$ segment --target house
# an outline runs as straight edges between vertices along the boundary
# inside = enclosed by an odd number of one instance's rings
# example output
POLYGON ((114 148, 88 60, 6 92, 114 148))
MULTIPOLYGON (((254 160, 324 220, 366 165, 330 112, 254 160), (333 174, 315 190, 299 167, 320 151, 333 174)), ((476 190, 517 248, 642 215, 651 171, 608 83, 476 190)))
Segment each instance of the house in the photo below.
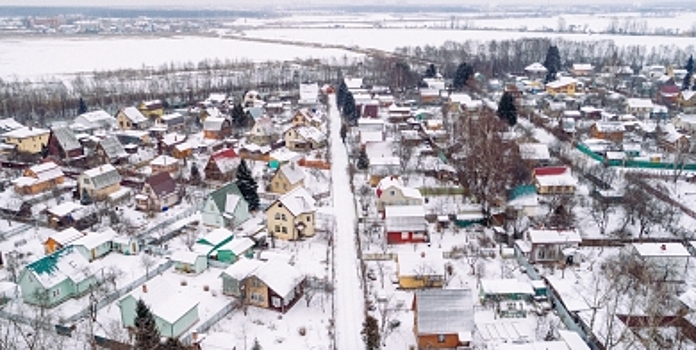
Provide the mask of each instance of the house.
POLYGON ((541 78, 545 76, 547 72, 547 68, 540 63, 538 62, 534 62, 524 68, 525 73, 531 78, 541 78))
POLYGON ((25 170, 22 176, 13 180, 14 188, 15 192, 21 195, 32 195, 53 190, 65 182, 65 175, 59 166, 53 162, 49 161, 44 163, 33 166, 25 170))
POLYGON ((117 165, 126 162, 129 157, 129 155, 119 140, 116 136, 107 136, 107 137, 99 141, 97 145, 96 152, 97 157, 100 163, 109 163, 117 165))
POLYGON ((404 122, 411 117, 411 108, 407 106, 398 106, 397 104, 393 104, 388 107, 388 122, 395 123, 404 122))
POLYGON ((207 117, 203 123, 203 135, 205 139, 222 140, 230 136, 232 132, 231 122, 227 119, 223 117, 207 117))
POLYGON ((681 113, 672 119, 672 123, 676 129, 681 131, 692 135, 696 134, 696 114, 685 114, 681 113))
POLYGON ((178 177, 179 173, 179 168, 180 164, 178 159, 165 155, 161 155, 150 161, 150 165, 153 174, 161 172, 167 172, 173 177, 178 177))
POLYGON ((172 254, 171 259, 174 263, 175 271, 187 274, 192 274, 196 275, 206 270, 208 266, 208 259, 206 254, 194 251, 178 250, 172 254))
POLYGON ((269 191, 273 193, 284 194, 298 187, 304 187, 305 174, 302 168, 294 162, 289 162, 280 166, 273 176, 270 181, 269 191))
POLYGON ((50 236, 43 242, 44 250, 46 255, 51 254, 70 245, 74 241, 84 236, 84 233, 81 232, 74 228, 68 228, 68 229, 55 233, 50 236))
POLYGON ((660 138, 660 145, 670 152, 681 152, 688 153, 691 147, 690 137, 675 130, 671 130, 660 138))
POLYGON ((474 313, 471 289, 428 289, 415 291, 412 308, 414 312, 414 333, 419 349, 457 349, 461 347, 469 347, 472 340, 474 328, 474 313))
POLYGON ((385 125, 384 121, 380 119, 370 118, 360 118, 358 121, 358 128, 361 145, 368 142, 383 142, 386 138, 385 125))
POLYGON ((148 306, 155 320, 156 326, 161 336, 169 338, 178 338, 195 325, 199 320, 198 300, 190 293, 190 287, 170 284, 164 279, 160 278, 147 281, 140 288, 136 288, 117 302, 120 312, 122 326, 131 329, 135 328, 136 306, 140 299, 148 306))
POLYGON ((355 107, 359 110, 359 115, 364 118, 378 118, 379 114, 380 101, 375 99, 372 99, 362 102, 355 107))
POLYGON ((83 157, 84 153, 83 147, 78 140, 73 131, 73 130, 67 127, 52 127, 48 142, 48 154, 56 159, 67 161, 83 157))
POLYGON ((398 177, 390 176, 381 179, 375 191, 377 198, 377 210, 380 212, 384 212, 386 206, 397 205, 397 206, 410 205, 423 205, 423 195, 416 189, 403 186, 398 177))
POLYGON ((149 131, 145 130, 121 130, 110 133, 117 138, 119 142, 123 145, 148 146, 152 144, 152 138, 149 131))
POLYGON ((78 178, 78 186, 80 197, 83 201, 88 197, 96 201, 104 200, 109 195, 121 190, 121 176, 115 167, 110 164, 106 164, 84 171, 78 178))
POLYGON ((66 201, 51 208, 46 209, 47 219, 47 223, 49 227, 58 230, 73 227, 79 230, 85 229, 98 222, 97 211, 90 207, 86 207, 74 202, 66 201))
POLYGON ((273 259, 266 261, 247 259, 242 259, 226 268, 221 274, 223 289, 223 294, 244 300, 245 304, 273 310, 283 313, 287 312, 303 296, 305 276, 298 269, 279 259, 273 259))
POLYGON ((570 96, 574 96, 576 93, 578 85, 578 81, 576 79, 567 77, 562 77, 557 80, 546 84, 546 90, 547 94, 554 96, 558 94, 564 94, 570 96))
POLYGON ((568 258, 574 255, 582 240, 579 234, 575 229, 565 230, 541 229, 529 229, 525 234, 525 240, 517 240, 514 245, 518 252, 528 259, 530 263, 567 262, 573 262, 568 258))
POLYGON ((68 299, 81 296, 89 292, 93 286, 97 284, 102 277, 101 272, 90 266, 89 261, 71 247, 66 247, 43 257, 27 265, 22 271, 19 277, 18 283, 22 292, 22 297, 25 303, 46 307, 52 307, 59 304, 68 299))
POLYGON ((226 263, 234 263, 242 257, 252 257, 255 243, 251 238, 245 237, 235 237, 233 233, 229 230, 224 228, 217 228, 196 241, 193 250, 197 252, 202 253, 208 258, 214 260, 226 263))
POLYGON ((499 303, 503 301, 522 301, 531 302, 535 294, 534 290, 529 282, 525 281, 521 281, 513 278, 511 279, 482 279, 478 281, 479 291, 479 299, 482 305, 484 305, 490 302, 495 303, 499 303))
POLYGON ((427 225, 425 218, 425 211, 423 205, 390 205, 385 207, 385 229, 388 244, 409 243, 428 242, 429 240, 427 225))
POLYGON ((243 107, 253 107, 257 105, 261 105, 263 104, 263 100, 259 92, 255 90, 249 90, 244 94, 242 103, 243 107))
POLYGON ((598 139, 602 139, 611 141, 615 143, 621 143, 623 142, 625 130, 624 123, 620 122, 601 122, 597 121, 590 128, 590 137, 598 139))
POLYGON ((149 128, 153 123, 135 107, 126 107, 119 110, 116 115, 116 118, 119 129, 126 130, 145 130, 149 128))
POLYGON ((175 112, 176 113, 165 114, 158 119, 156 125, 161 126, 166 128, 167 132, 175 132, 184 131, 185 127, 185 121, 184 117, 181 113, 175 112))
POLYGON ((645 119, 649 117, 653 109, 654 105, 650 99, 638 98, 628 98, 626 101, 626 113, 631 114, 637 117, 645 119))
POLYGON ((384 157, 370 157, 369 162, 368 172, 369 176, 369 182, 372 187, 377 186, 382 179, 399 173, 401 169, 401 162, 398 157, 390 156, 384 157))
POLYGON ((554 166, 550 167, 534 168, 532 178, 539 194, 574 194, 577 183, 577 179, 572 176, 570 168, 563 166, 554 166))
POLYGON ((320 149, 326 145, 326 136, 318 129, 316 127, 299 125, 300 126, 293 126, 284 132, 283 137, 287 148, 293 151, 306 151, 320 149))
POLYGON ((139 210, 146 211, 155 211, 153 212, 165 211, 179 203, 181 196, 181 190, 169 173, 165 171, 156 173, 147 177, 139 194, 135 195, 136 206, 139 210))
POLYGON ((234 150, 229 148, 225 148, 217 152, 210 156, 204 170, 206 180, 211 180, 225 182, 235 179, 237 168, 240 163, 240 159, 234 150))
POLYGON ((397 276, 400 288, 407 289, 442 288, 445 282, 445 262, 441 255, 410 252, 405 253, 400 253, 397 257, 397 276))
POLYGON ((247 202, 243 197, 237 186, 233 181, 210 193, 206 199, 201 212, 203 224, 210 227, 236 227, 247 220, 250 216, 247 202))
POLYGON ((307 190, 303 187, 297 187, 282 196, 276 200, 266 209, 267 225, 268 232, 272 234, 276 237, 285 240, 298 240, 304 237, 310 237, 315 235, 315 201, 307 190))
POLYGON ((97 110, 82 114, 76 117, 71 127, 74 130, 81 133, 86 133, 92 135, 98 131, 108 131, 117 126, 117 120, 112 116, 103 110, 97 110))
POLYGON ((519 153, 522 159, 523 160, 535 166, 544 166, 549 164, 551 159, 549 149, 547 145, 542 143, 519 143, 519 153))
POLYGON ((112 250, 120 253, 126 255, 134 255, 140 253, 140 243, 139 239, 135 236, 123 235, 116 235, 112 240, 112 250))
POLYGON ((303 105, 315 105, 318 103, 319 89, 319 85, 316 82, 312 83, 299 83, 299 97, 298 104, 303 105))
POLYGON ((13 118, 2 118, 4 119, 0 119, 0 133, 4 133, 15 130, 20 129, 25 127, 25 126, 18 122, 13 118))
POLYGON ((694 109, 692 108, 696 106, 696 91, 692 90, 685 90, 680 92, 677 101, 679 105, 680 106, 685 108, 694 109))
POLYGON ((223 118, 223 115, 219 108, 215 107, 208 107, 200 110, 199 119, 203 124, 208 118, 223 118))
POLYGON ((571 74, 575 77, 584 77, 591 76, 594 72, 594 67, 590 64, 573 64, 570 70, 571 74))
POLYGON ((273 143, 278 136, 277 130, 270 117, 265 116, 255 120, 254 126, 250 130, 247 135, 247 140, 252 143, 260 146, 264 146, 273 143))
POLYGON ((112 251, 112 239, 116 236, 116 232, 112 228, 108 228, 101 232, 88 232, 83 236, 75 240, 70 243, 74 250, 78 252, 86 259, 91 262, 106 255, 112 251))
POLYGON ((537 191, 536 187, 533 185, 520 185, 511 190, 508 198, 507 207, 515 213, 515 217, 521 218, 522 217, 532 217, 537 215, 539 206, 537 191))
POLYGON ((192 156, 194 147, 190 143, 186 142, 182 142, 173 146, 171 153, 172 157, 176 158, 177 159, 185 159, 190 157, 192 156))
POLYGON ((684 282, 687 277, 686 273, 689 263, 690 254, 687 248, 681 243, 672 242, 674 243, 632 243, 629 250, 633 258, 640 262, 643 269, 647 271, 652 281, 667 282, 684 282))
POLYGON ((164 113, 164 105, 161 100, 151 100, 149 101, 144 101, 138 104, 137 108, 142 114, 148 118, 155 120, 160 118, 164 113))
POLYGON ((16 146, 16 151, 20 153, 35 155, 41 153, 48 143, 50 134, 50 129, 35 128, 30 126, 17 129, 2 134, 2 138, 4 143, 16 146))

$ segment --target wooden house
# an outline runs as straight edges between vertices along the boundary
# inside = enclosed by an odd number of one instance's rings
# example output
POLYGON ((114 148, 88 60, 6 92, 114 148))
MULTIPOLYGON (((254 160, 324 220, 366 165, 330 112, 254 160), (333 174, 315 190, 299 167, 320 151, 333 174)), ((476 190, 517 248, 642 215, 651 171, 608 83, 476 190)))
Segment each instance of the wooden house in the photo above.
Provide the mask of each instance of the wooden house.
POLYGON ((377 186, 382 179, 399 173, 401 169, 401 163, 399 158, 392 156, 388 156, 386 157, 370 157, 368 171, 369 178, 369 182, 372 187, 377 186))
POLYGON ((575 77, 586 77, 590 76, 594 74, 594 67, 590 64, 573 64, 570 70, 571 74, 575 77))
POLYGON ((135 107, 126 107, 119 110, 116 115, 117 124, 119 129, 126 130, 146 130, 152 125, 152 121, 144 115, 135 107))
POLYGON ((70 246, 68 246, 43 257, 27 265, 20 274, 18 282, 24 302, 30 304, 49 308, 59 304, 68 299, 79 297, 89 292, 103 277, 101 271, 91 266, 88 260, 70 246))
POLYGON ((84 157, 84 149, 76 137, 72 129, 65 127, 53 127, 48 141, 48 154, 54 158, 63 161, 69 161, 84 157))
POLYGON ((99 162, 104 164, 107 163, 118 165, 123 164, 127 161, 130 155, 126 152, 124 147, 116 136, 108 136, 98 142, 97 146, 96 151, 97 158, 99 162))
POLYGON ((298 187, 304 187, 305 174, 302 168, 294 162, 290 162, 280 166, 276 172, 270 180, 269 191, 273 193, 284 194, 298 187))
POLYGON ((385 229, 388 244, 411 243, 428 242, 429 240, 427 225, 425 218, 425 211, 423 205, 390 205, 385 207, 385 229))
POLYGON ((293 126, 302 126, 313 127, 319 129, 322 127, 324 121, 323 118, 323 114, 320 112, 311 110, 307 108, 303 108, 296 110, 291 120, 293 126))
POLYGON ((298 126, 294 126, 285 131, 283 135, 283 138, 285 142, 285 146, 292 151, 309 151, 324 148, 326 144, 326 137, 317 127, 300 125, 298 126))
POLYGON ((547 94, 554 96, 558 94, 564 94, 570 96, 574 96, 576 93, 578 82, 576 79, 564 77, 554 81, 546 84, 546 90, 547 94))
POLYGON ((50 130, 46 129, 31 127, 32 126, 16 129, 3 134, 2 137, 4 143, 16 146, 16 151, 20 153, 34 155, 42 152, 43 148, 47 146, 50 134, 50 130))
POLYGON ((660 145, 665 149, 671 152, 677 152, 688 153, 691 147, 690 136, 681 133, 674 130, 667 133, 660 138, 660 145))
POLYGON ((206 180, 211 180, 225 182, 233 180, 236 176, 236 172, 241 160, 233 149, 226 148, 217 152, 210 156, 204 170, 206 180))
POLYGON ((174 263, 175 271, 186 274, 191 274, 196 275, 201 273, 207 269, 208 265, 208 259, 204 253, 194 251, 178 250, 172 253, 171 259, 174 263))
POLYGON ((169 173, 165 171, 156 173, 147 177, 140 192, 135 196, 136 206, 139 210, 156 212, 165 211, 177 204, 181 199, 181 190, 169 173))
POLYGON ((101 232, 88 232, 83 236, 71 242, 70 245, 86 259, 91 262, 108 254, 112 251, 112 243, 113 239, 116 235, 116 232, 112 228, 108 228, 101 232))
POLYGON ((135 236, 130 236, 125 234, 123 235, 116 235, 112 240, 112 250, 120 253, 124 255, 135 255, 140 252, 141 244, 140 240, 135 236))
POLYGON ((693 109, 693 107, 696 107, 696 91, 692 90, 685 90, 680 92, 678 98, 677 97, 677 102, 681 107, 686 108, 693 109))
POLYGON ((185 127, 185 121, 184 117, 181 113, 175 112, 176 113, 165 114, 157 120, 157 122, 155 125, 164 127, 168 132, 179 132, 184 131, 185 127))
POLYGON ((145 116, 150 119, 155 120, 160 118, 164 113, 164 105, 161 100, 151 100, 149 101, 143 101, 137 105, 137 109, 145 116))
POLYGON ((221 274, 223 294, 244 300, 245 304, 273 310, 283 313, 287 312, 300 299, 304 292, 304 285, 305 277, 303 273, 291 265, 279 259, 273 259, 266 261, 247 259, 242 259, 225 269, 221 274))
POLYGON ((65 182, 65 175, 59 166, 53 162, 49 161, 44 163, 33 166, 25 170, 22 176, 13 180, 15 192, 21 195, 32 195, 53 190, 65 182))
POLYGON ((53 234, 46 239, 43 243, 45 254, 47 255, 64 248, 71 244, 74 241, 84 236, 84 233, 81 232, 74 228, 69 228, 62 231, 53 234))
POLYGON ((247 202, 242 195, 237 186, 233 181, 214 191, 208 195, 201 210, 202 222, 205 226, 214 227, 236 227, 247 220, 250 216, 247 202))
POLYGON ((409 252, 399 254, 397 260, 397 276, 400 288, 407 289, 442 288, 445 282, 445 262, 441 255, 435 254, 409 252))
POLYGON ((395 205, 399 206, 414 205, 423 205, 423 195, 416 189, 403 186, 398 177, 392 176, 381 179, 375 191, 377 198, 377 210, 383 213, 386 206, 390 206, 395 205))
POLYGON ((279 136, 275 126, 273 122, 269 116, 265 116, 255 120, 254 126, 250 130, 247 135, 247 140, 251 143, 261 146, 269 145, 276 140, 279 136))
POLYGON ((419 349, 451 349, 468 348, 471 344, 474 328, 474 313, 471 289, 426 289, 415 292, 412 308, 414 315, 414 325, 413 329, 417 344, 419 349))
POLYGON ((574 257, 578 247, 582 240, 579 234, 575 229, 565 230, 541 229, 528 229, 524 236, 525 240, 516 240, 515 245, 516 250, 522 255, 527 258, 530 263, 540 263, 573 262, 567 258, 574 257))
POLYGON ((615 143, 621 143, 623 142, 625 130, 624 123, 620 122, 595 122, 590 128, 590 137, 594 138, 607 140, 611 141, 615 143))
POLYGON ((577 185, 577 180, 572 176, 570 168, 563 166, 554 166, 550 167, 534 168, 532 177, 537 190, 538 194, 573 194, 577 185))
POLYGON ((203 123, 203 137, 206 139, 218 140, 222 140, 230 136, 232 132, 231 122, 227 119, 223 117, 207 117, 203 123))
POLYGON ((310 237, 315 235, 315 201, 309 193, 304 187, 297 187, 274 201, 266 210, 267 226, 268 232, 278 238, 285 240, 298 240, 303 237, 310 237))
POLYGON ((90 207, 86 207, 74 202, 67 201, 53 207, 46 209, 47 219, 47 223, 50 228, 59 230, 71 227, 73 227, 79 230, 85 229, 97 223, 99 218, 98 219, 97 211, 90 207))
POLYGON ((78 177, 78 187, 81 200, 87 196, 93 200, 98 201, 103 200, 111 194, 121 190, 121 176, 113 165, 109 164, 105 164, 85 171, 78 177))
POLYGON ((161 155, 150 161, 150 165, 153 174, 161 172, 167 172, 174 178, 178 177, 179 173, 180 164, 178 159, 165 155, 161 155))
POLYGON ((185 159, 191 157, 192 153, 193 155, 194 146, 187 142, 183 142, 173 146, 171 152, 172 157, 173 157, 177 159, 185 159))
POLYGON ((628 98, 625 103, 625 111, 627 114, 631 114, 639 118, 645 119, 649 117, 654 107, 653 103, 650 99, 640 98, 628 98))
POLYGON ((109 131, 116 127, 117 123, 115 118, 104 110, 97 110, 82 114, 76 117, 71 127, 74 130, 80 133, 85 133, 92 135, 99 131, 109 131))
POLYGON ((253 256, 253 249, 255 242, 251 239, 247 237, 235 237, 233 232, 225 228, 218 228, 213 230, 197 240, 193 247, 194 251, 202 253, 209 259, 219 261, 226 263, 234 263, 238 260, 243 257, 249 258, 253 256))
POLYGON ((520 281, 513 278, 507 279, 482 279, 478 282, 479 292, 479 299, 482 305, 489 303, 499 303, 503 301, 520 301, 531 302, 535 294, 534 290, 529 282, 525 281, 520 281))

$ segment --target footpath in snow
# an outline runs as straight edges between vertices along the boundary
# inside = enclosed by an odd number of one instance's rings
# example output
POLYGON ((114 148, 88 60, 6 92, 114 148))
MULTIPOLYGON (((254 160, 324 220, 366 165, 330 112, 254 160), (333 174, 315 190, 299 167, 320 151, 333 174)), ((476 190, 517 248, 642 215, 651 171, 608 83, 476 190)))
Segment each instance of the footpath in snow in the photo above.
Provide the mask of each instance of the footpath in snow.
POLYGON ((336 345, 339 350, 351 350, 365 348, 360 334, 364 317, 364 299, 361 287, 355 232, 355 220, 356 216, 353 193, 350 188, 350 178, 347 170, 348 162, 347 150, 340 137, 341 118, 336 106, 335 95, 329 95, 329 116, 331 128, 331 153, 332 165, 331 169, 333 202, 336 221, 336 227, 334 241, 335 299, 335 315, 336 345))

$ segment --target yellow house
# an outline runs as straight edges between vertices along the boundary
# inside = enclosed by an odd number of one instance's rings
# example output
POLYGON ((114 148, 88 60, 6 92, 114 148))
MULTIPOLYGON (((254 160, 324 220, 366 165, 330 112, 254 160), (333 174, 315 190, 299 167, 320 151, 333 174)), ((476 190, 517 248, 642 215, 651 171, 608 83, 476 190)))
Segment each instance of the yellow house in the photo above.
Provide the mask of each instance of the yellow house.
POLYGON ((397 258, 397 275, 400 287, 404 289, 443 288, 445 279, 445 263, 441 255, 433 254, 406 252, 408 253, 400 253, 397 258))
POLYGON ((297 240, 303 237, 310 237, 315 235, 315 201, 309 193, 304 187, 297 187, 279 198, 266 209, 268 232, 274 235, 274 237, 285 240, 297 240))
POLYGON ((120 129, 125 130, 143 130, 149 128, 152 124, 149 119, 142 114, 140 110, 135 107, 127 107, 119 110, 116 116, 117 124, 120 129))
POLYGON ((161 100, 152 100, 150 101, 144 101, 138 104, 137 109, 145 116, 153 120, 158 120, 164 113, 164 106, 161 100))
POLYGON ((23 176, 16 179, 13 182, 16 192, 20 194, 34 194, 49 191, 63 183, 65 178, 64 174, 59 166, 53 162, 48 162, 33 166, 25 170, 23 176))
POLYGON ((575 95, 577 87, 577 80, 572 78, 563 77, 555 81, 546 84, 546 92, 550 95, 563 94, 571 96, 575 95))
POLYGON ((93 200, 98 201, 106 199, 107 196, 120 190, 121 190, 121 177, 116 168, 110 164, 106 164, 85 171, 78 177, 78 185, 80 197, 82 200, 86 195, 93 200))
POLYGON ((282 165, 275 173, 270 182, 270 192, 284 194, 296 188, 304 185, 305 174, 301 167, 293 162, 290 162, 282 165))
POLYGON ((12 144, 17 146, 17 151, 21 153, 36 154, 41 153, 42 147, 47 145, 51 130, 31 127, 24 127, 8 132, 3 135, 4 142, 8 144, 12 144))

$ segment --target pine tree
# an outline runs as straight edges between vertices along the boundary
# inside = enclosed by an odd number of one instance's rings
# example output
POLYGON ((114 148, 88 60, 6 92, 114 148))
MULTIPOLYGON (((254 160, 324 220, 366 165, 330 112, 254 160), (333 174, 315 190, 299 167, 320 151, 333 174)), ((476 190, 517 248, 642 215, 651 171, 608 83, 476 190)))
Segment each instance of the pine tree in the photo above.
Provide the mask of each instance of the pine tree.
POLYGON ((246 163, 245 159, 242 159, 237 169, 236 174, 236 183, 241 193, 244 198, 248 203, 250 211, 254 211, 258 209, 260 204, 259 198, 257 190, 258 189, 258 185, 246 163))
POLYGON ((343 143, 345 143, 345 140, 347 136, 347 127, 346 123, 342 123, 340 131, 340 136, 342 140, 343 143))
POLYGON ((261 350, 263 349, 260 344, 257 338, 255 338, 251 350, 261 350))
POLYGON ((243 128, 247 126, 249 122, 249 117, 240 103, 235 104, 231 112, 232 122, 236 128, 243 128))
POLYGON ((157 328, 154 317, 149 308, 141 298, 136 305, 136 316, 134 321, 135 329, 135 350, 148 350, 157 349, 160 345, 160 340, 161 336, 157 328))
POLYGON ((434 64, 430 64, 426 70, 425 74, 425 78, 434 78, 437 76, 437 72, 436 68, 434 64))
POLYGON ((40 153, 42 158, 44 158, 48 157, 49 154, 49 150, 46 144, 42 144, 40 153))
POLYGON ((87 113, 88 109, 82 97, 79 98, 78 111, 78 115, 80 115, 86 113, 87 113))
POLYGON ((543 65, 547 68, 547 74, 545 79, 545 83, 553 81, 557 79, 557 74, 561 68, 561 60, 559 51, 557 46, 552 45, 548 48, 545 60, 543 65))
POLYGON ((368 314, 363 324, 363 328, 361 332, 364 341, 366 345, 366 350, 376 350, 381 348, 381 338, 379 330, 379 326, 378 322, 376 318, 368 314))
POLYGON ((161 349, 164 350, 186 350, 190 348, 188 347, 182 343, 179 339, 175 338, 168 338, 167 340, 161 349))
POLYGON ((352 93, 348 92, 345 99, 343 107, 343 114, 346 120, 352 124, 356 123, 358 118, 358 114, 354 98, 352 93))
POLYGON ((694 71, 694 64, 693 55, 690 55, 689 59, 687 61, 685 68, 689 74, 693 75, 694 71))
POLYGON ((80 204, 85 205, 89 205, 93 203, 93 200, 87 191, 87 190, 83 188, 82 191, 81 195, 80 204))
POLYGON ((468 84, 469 80, 474 74, 473 67, 468 65, 464 62, 459 64, 459 65, 455 73, 455 76, 453 80, 453 86, 455 90, 460 90, 468 84))
POLYGON ((691 88, 692 80, 692 73, 689 72, 688 71, 683 80, 681 90, 688 90, 691 88))
POLYGON ((361 170, 366 170, 369 166, 369 160, 365 147, 362 147, 360 151, 357 163, 357 168, 361 170))
POLYGON ((336 93, 336 99, 337 107, 341 110, 344 106, 346 97, 349 92, 348 88, 345 82, 345 80, 341 79, 341 83, 340 81, 339 87, 336 93))
POLYGON ((502 119, 510 126, 516 125, 517 121, 517 109, 514 103, 513 96, 509 92, 505 92, 501 98, 498 107, 497 111, 497 115, 502 119))
POLYGON ((190 180, 192 184, 200 184, 201 180, 201 174, 199 169, 196 163, 192 162, 190 170, 190 180))

